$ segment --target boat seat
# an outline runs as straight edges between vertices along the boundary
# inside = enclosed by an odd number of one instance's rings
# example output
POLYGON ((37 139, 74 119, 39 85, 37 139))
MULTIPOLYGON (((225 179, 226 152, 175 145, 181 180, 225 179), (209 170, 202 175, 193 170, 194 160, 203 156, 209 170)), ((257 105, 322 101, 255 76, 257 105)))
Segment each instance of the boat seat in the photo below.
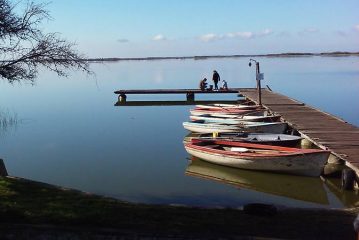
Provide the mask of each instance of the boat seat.
POLYGON ((248 148, 238 147, 232 147, 231 146, 230 151, 237 152, 247 152, 250 150, 248 148))

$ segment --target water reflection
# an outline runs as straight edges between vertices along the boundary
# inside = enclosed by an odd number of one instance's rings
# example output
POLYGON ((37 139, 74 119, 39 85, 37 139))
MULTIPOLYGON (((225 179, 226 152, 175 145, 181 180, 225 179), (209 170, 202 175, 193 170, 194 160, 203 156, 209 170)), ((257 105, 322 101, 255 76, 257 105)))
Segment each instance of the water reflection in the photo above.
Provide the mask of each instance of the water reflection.
POLYGON ((232 100, 208 100, 188 101, 175 101, 172 100, 168 101, 119 101, 115 103, 115 106, 175 106, 188 105, 207 104, 223 103, 224 104, 234 104, 238 103, 238 101, 232 100))
POLYGON ((11 113, 8 111, 1 111, 0 109, 0 135, 6 132, 11 128, 17 129, 16 128, 19 122, 18 117, 16 113, 11 113))
POLYGON ((257 191, 294 199, 309 202, 325 205, 329 204, 327 193, 324 187, 323 181, 319 178, 296 176, 263 172, 244 170, 238 169, 212 164, 193 157, 188 166, 185 173, 190 176, 198 177, 211 180, 233 185, 239 188, 243 188, 257 191))
MULTIPOLYGON (((117 98, 113 91, 119 89, 175 89, 196 88, 200 77, 208 77, 212 69, 217 69, 228 82, 230 87, 255 87, 255 77, 252 70, 248 68, 248 58, 227 59, 148 61, 125 61, 102 64, 91 64, 91 68, 96 72, 96 81, 88 78, 77 72, 71 73, 69 78, 60 78, 55 74, 44 70, 39 72, 39 77, 35 86, 0 83, 0 98, 1 106, 20 117, 15 131, 8 126, 6 134, 1 135, 0 155, 6 161, 9 174, 131 201, 160 204, 177 203, 198 206, 225 206, 236 207, 254 201, 270 202, 295 207, 342 207, 347 200, 342 199, 325 183, 325 187, 330 204, 322 205, 244 189, 240 191, 230 186, 183 175, 188 163, 185 160, 188 155, 183 147, 182 140, 187 131, 182 128, 182 122, 188 121, 189 106, 163 106, 167 103, 159 103, 161 107, 152 106, 146 107, 113 107, 117 98)), ((352 111, 359 108, 358 94, 359 84, 358 57, 336 58, 313 57, 309 58, 259 58, 262 70, 265 74, 265 85, 269 85, 274 91, 279 92, 340 117, 359 126, 359 111, 352 111)), ((129 100, 169 101, 185 100, 184 95, 133 96, 129 100)), ((196 96, 196 100, 213 100, 218 97, 203 94, 196 96)), ((239 99, 235 93, 219 97, 225 100, 239 99)))
POLYGON ((328 178, 323 181, 328 188, 339 200, 345 207, 349 207, 350 208, 359 206, 359 198, 358 200, 359 193, 358 189, 351 191, 343 190, 341 187, 341 180, 338 178, 328 178))

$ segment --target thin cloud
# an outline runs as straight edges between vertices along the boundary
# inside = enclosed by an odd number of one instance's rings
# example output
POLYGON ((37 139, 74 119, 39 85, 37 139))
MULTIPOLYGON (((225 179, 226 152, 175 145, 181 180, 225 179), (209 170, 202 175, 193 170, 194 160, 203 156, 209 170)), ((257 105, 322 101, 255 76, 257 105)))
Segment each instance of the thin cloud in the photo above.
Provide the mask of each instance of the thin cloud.
POLYGON ((236 37, 245 39, 249 39, 254 37, 256 35, 252 32, 246 31, 248 32, 240 32, 228 33, 225 35, 229 38, 236 38, 236 37))
POLYGON ((249 39, 255 38, 258 37, 264 37, 272 34, 274 32, 270 29, 266 29, 257 33, 249 31, 236 32, 232 32, 221 35, 212 33, 202 35, 198 38, 203 42, 209 42, 226 39, 232 38, 249 39))
POLYGON ((125 43, 129 42, 129 40, 124 38, 121 38, 116 41, 120 43, 125 43))
POLYGON ((208 33, 210 34, 206 34, 199 37, 200 40, 204 42, 210 42, 222 39, 223 37, 219 35, 212 33, 208 33))
POLYGON ((160 34, 156 35, 151 39, 154 41, 163 41, 168 39, 164 36, 165 35, 160 34))
POLYGON ((354 30, 358 32, 359 32, 359 24, 358 24, 354 26, 354 30))

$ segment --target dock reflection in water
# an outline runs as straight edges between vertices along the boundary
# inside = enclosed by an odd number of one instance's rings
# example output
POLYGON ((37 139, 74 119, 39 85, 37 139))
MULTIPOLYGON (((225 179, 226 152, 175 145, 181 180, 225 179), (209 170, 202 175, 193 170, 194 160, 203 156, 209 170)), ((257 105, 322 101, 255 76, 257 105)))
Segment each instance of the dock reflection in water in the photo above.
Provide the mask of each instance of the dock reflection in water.
POLYGON ((290 198, 303 201, 326 205, 329 204, 327 193, 324 187, 323 181, 319 178, 296 176, 263 172, 244 170, 222 166, 206 162, 196 158, 192 157, 186 170, 186 175, 207 179, 233 185, 240 188, 243 188, 257 191, 290 198))
POLYGON ((341 187, 341 179, 337 178, 326 178, 324 181, 325 185, 327 186, 331 193, 333 193, 337 198, 345 207, 350 208, 359 207, 359 197, 358 199, 359 194, 359 190, 355 189, 354 191, 348 190, 343 190, 341 187))
POLYGON ((184 101, 176 100, 178 101, 171 100, 153 101, 148 100, 146 101, 122 101, 124 102, 119 101, 114 104, 114 106, 183 106, 187 105, 208 104, 213 104, 217 103, 230 104, 238 104, 242 102, 241 100, 204 100, 188 101, 184 101))

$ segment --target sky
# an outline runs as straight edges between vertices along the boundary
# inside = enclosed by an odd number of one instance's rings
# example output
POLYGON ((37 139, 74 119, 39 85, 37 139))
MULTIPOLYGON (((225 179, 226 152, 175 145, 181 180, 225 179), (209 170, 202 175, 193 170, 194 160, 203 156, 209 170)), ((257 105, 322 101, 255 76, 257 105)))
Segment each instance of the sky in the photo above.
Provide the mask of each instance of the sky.
MULTIPOLYGON (((42 28, 47 32, 59 32, 63 38, 76 43, 79 50, 89 57, 135 57, 168 56, 219 55, 248 54, 259 54, 291 52, 359 51, 359 0, 184 0, 53 0, 46 6, 53 20, 43 22, 42 28)), ((45 2, 40 0, 34 2, 45 2)))

